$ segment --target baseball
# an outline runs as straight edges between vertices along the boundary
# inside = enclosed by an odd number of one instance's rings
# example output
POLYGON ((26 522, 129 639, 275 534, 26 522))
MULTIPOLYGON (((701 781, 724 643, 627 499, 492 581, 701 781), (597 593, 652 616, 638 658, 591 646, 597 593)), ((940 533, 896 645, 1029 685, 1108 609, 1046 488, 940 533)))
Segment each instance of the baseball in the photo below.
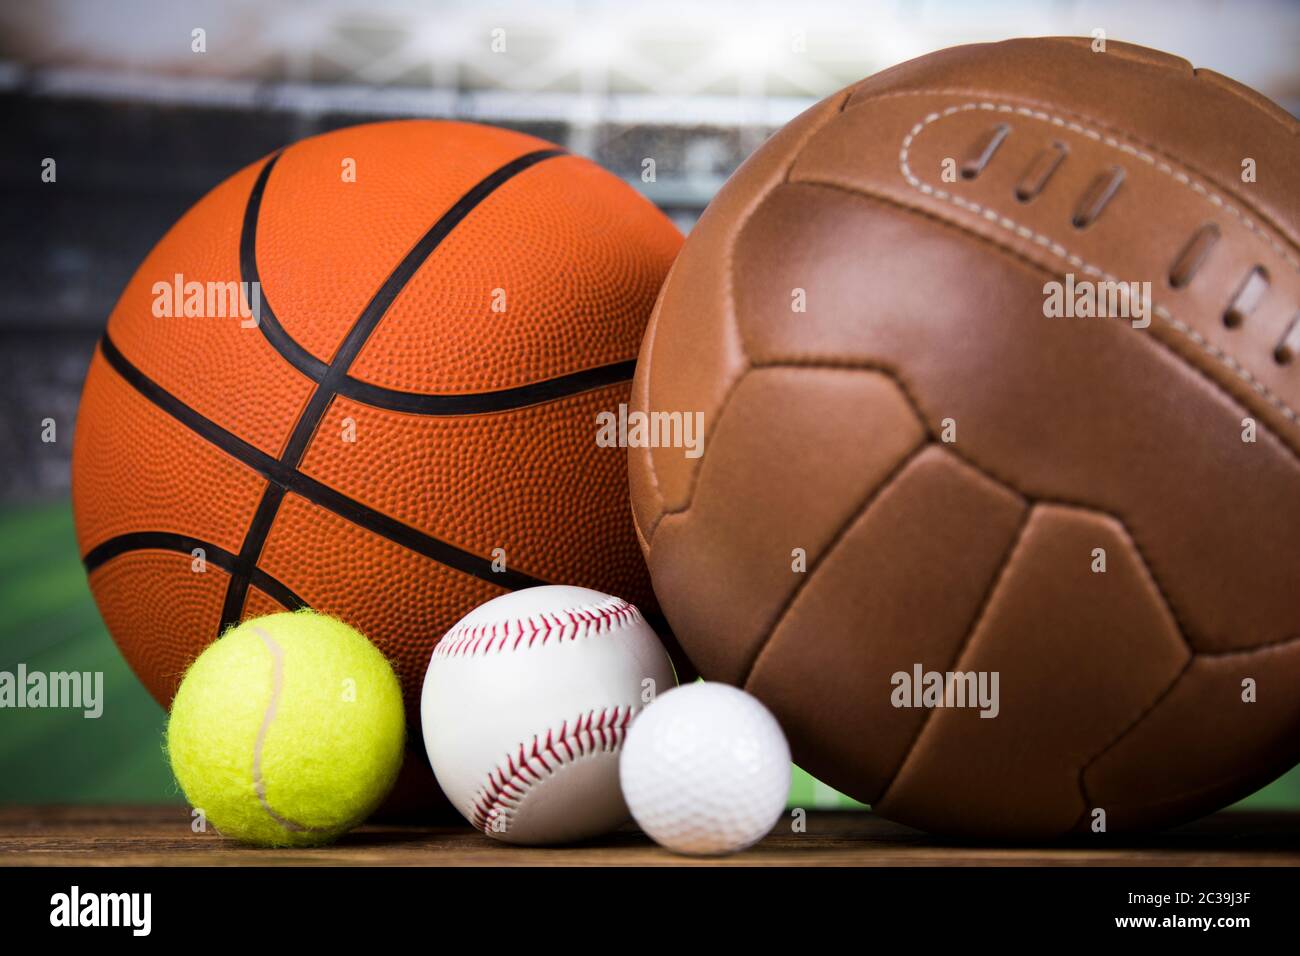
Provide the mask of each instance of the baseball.
POLYGON ((579 587, 543 586, 512 592, 483 604, 450 629, 434 649, 423 686, 420 715, 430 763, 445 794, 471 824, 488 835, 508 843, 537 845, 577 841, 610 831, 630 817, 619 786, 618 759, 630 723, 657 694, 676 686, 674 671, 664 647, 636 607, 619 598, 579 587))

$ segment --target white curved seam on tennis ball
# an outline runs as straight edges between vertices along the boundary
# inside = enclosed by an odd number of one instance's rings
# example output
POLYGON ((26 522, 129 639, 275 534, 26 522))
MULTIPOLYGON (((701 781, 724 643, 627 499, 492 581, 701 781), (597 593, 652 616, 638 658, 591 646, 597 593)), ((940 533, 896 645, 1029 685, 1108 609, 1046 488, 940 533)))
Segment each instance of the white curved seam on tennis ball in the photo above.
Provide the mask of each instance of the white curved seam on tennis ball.
POLYGON ((253 630, 263 641, 272 657, 273 677, 271 696, 256 739, 253 757, 253 780, 256 795, 264 811, 281 826, 292 832, 317 832, 323 829, 306 826, 282 815, 272 808, 266 796, 266 788, 261 769, 262 753, 268 731, 275 717, 283 687, 284 673, 283 650, 263 628, 254 626, 253 630))

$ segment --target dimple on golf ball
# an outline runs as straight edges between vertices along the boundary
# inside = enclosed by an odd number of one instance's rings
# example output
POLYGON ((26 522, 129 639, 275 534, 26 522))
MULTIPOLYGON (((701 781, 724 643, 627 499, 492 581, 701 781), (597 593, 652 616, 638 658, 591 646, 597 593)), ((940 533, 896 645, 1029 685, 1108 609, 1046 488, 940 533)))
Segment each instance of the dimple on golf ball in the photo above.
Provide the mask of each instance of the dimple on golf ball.
POLYGON ((791 772, 790 753, 784 734, 773 715, 754 697, 729 685, 718 683, 694 683, 663 692, 631 725, 620 759, 620 779, 626 803, 639 826, 660 845, 683 854, 710 855, 734 852, 754 844, 769 832, 783 812, 789 792, 791 772))

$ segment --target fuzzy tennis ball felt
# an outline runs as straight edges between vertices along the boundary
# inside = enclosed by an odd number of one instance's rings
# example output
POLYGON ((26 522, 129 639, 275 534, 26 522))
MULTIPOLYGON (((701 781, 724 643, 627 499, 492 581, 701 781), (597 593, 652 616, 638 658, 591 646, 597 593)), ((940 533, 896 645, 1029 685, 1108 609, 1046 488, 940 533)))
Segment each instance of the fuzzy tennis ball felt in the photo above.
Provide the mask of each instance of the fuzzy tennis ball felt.
POLYGON ((272 846, 304 846, 328 842, 364 820, 381 803, 395 781, 404 754, 404 713, 399 682, 385 657, 362 634, 340 621, 309 610, 269 615, 241 623, 208 647, 189 668, 174 700, 167 732, 167 746, 174 774, 188 800, 222 834, 248 843, 272 846))

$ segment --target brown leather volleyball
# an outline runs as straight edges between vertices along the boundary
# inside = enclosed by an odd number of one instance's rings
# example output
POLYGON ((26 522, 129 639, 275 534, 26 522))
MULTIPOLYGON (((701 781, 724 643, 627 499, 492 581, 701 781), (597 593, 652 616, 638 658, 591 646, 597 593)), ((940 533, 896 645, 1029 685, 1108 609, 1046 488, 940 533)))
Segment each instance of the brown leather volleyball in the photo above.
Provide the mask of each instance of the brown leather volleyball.
POLYGON ((1171 824, 1227 804, 1291 766, 1300 754, 1300 158, 1296 121, 1258 93, 1170 55, 1117 42, 1096 53, 1084 39, 1028 39, 950 49, 891 68, 821 102, 776 134, 730 180, 693 231, 660 296, 633 385, 633 411, 703 412, 706 438, 699 458, 672 447, 630 449, 633 510, 657 594, 679 639, 705 676, 744 686, 773 708, 804 768, 889 817, 930 830, 994 836, 1051 836, 1074 830, 1122 831, 1171 824), (918 672, 998 675, 996 717, 974 706, 899 706, 898 688, 918 672), (1072 308, 1090 282, 1102 298, 1119 283, 1151 283, 1146 325, 1140 284, 1110 306, 1120 317, 1049 316, 1052 282, 1065 287, 1072 308))

